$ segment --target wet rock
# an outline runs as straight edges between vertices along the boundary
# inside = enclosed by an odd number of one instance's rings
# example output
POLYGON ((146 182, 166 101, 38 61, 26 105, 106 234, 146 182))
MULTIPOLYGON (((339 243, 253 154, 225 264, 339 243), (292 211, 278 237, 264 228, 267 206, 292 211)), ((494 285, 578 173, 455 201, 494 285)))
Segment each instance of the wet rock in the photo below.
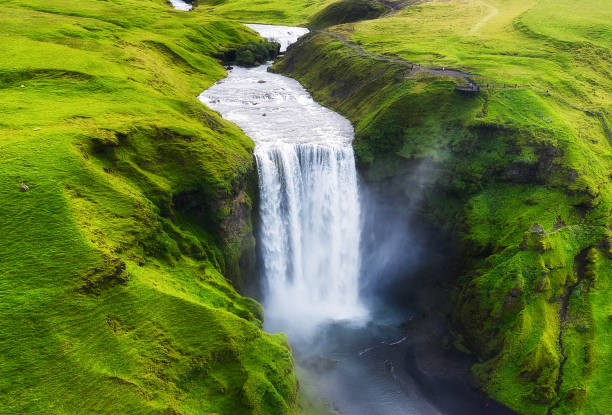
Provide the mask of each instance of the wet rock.
POLYGON ((503 175, 504 179, 516 183, 533 183, 537 182, 537 176, 538 164, 532 164, 517 162, 512 164, 504 171, 503 175))
POLYGON ((28 186, 24 183, 21 183, 19 186, 22 192, 28 192, 30 190, 28 186))

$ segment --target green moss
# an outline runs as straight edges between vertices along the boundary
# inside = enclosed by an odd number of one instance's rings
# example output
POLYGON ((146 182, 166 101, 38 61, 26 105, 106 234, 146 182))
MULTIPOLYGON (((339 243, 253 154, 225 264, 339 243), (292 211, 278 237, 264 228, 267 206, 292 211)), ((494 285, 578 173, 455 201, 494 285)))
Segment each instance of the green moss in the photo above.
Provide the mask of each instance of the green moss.
POLYGON ((277 43, 266 41, 249 41, 239 47, 236 51, 236 56, 235 58, 236 64, 247 67, 255 66, 274 59, 278 55, 279 47, 277 43))

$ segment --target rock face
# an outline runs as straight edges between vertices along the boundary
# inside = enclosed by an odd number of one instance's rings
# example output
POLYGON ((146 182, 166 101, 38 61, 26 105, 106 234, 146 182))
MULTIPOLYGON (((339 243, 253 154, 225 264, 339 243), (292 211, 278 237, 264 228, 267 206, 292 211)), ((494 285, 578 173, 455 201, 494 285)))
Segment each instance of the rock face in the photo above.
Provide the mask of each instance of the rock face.
POLYGON ((200 222, 216 230, 223 247, 223 257, 221 261, 225 276, 230 279, 239 290, 251 294, 256 294, 259 283, 257 279, 256 249, 254 233, 254 227, 257 197, 258 193, 256 169, 254 162, 249 169, 233 182, 232 189, 226 194, 206 195, 201 191, 183 191, 173 196, 173 206, 177 211, 190 214, 200 222))

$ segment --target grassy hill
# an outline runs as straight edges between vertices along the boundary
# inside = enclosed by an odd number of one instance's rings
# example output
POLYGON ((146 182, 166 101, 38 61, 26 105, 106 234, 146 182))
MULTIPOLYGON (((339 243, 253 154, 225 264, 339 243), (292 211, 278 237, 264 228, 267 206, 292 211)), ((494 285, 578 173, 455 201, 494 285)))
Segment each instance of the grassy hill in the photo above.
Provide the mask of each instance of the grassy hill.
POLYGON ((0 185, 0 357, 0 413, 83 413, 262 414, 295 412, 296 383, 290 351, 284 337, 261 332, 262 309, 255 301, 239 296, 226 276, 239 283, 252 276, 240 274, 239 261, 251 261, 254 254, 250 217, 253 195, 252 143, 240 130, 200 104, 195 97, 226 73, 216 56, 254 38, 254 34, 237 23, 222 21, 205 13, 177 13, 161 0, 70 1, 8 0, 0 5, 0 185))
POLYGON ((612 201, 612 137, 610 133, 612 104, 611 3, 595 0, 585 2, 533 0, 421 2, 379 19, 341 25, 309 36, 290 51, 276 69, 298 78, 318 100, 349 117, 356 127, 357 139, 355 146, 363 174, 373 185, 405 182, 400 177, 410 177, 419 166, 428 165, 427 189, 420 215, 447 235, 461 240, 455 260, 462 264, 452 318, 457 334, 455 343, 471 350, 480 360, 473 372, 486 392, 524 414, 604 414, 612 405, 612 381, 608 368, 612 362, 612 301, 609 294, 612 283, 611 219, 612 201), (454 89, 466 84, 466 77, 483 87, 479 93, 466 95, 454 89))

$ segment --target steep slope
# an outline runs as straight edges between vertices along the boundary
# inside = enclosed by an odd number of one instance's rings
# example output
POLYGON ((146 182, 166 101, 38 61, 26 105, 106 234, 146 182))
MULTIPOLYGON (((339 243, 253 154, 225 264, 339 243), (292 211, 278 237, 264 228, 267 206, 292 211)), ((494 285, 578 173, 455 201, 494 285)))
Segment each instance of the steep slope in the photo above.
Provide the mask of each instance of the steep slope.
POLYGON ((369 19, 374 19, 379 17, 387 12, 387 8, 380 3, 374 0, 341 0, 326 7, 314 15, 310 21, 309 26, 314 29, 318 29, 345 23, 349 23, 369 19))
POLYGON ((226 276, 238 284, 247 283, 254 265, 251 214, 254 197, 252 143, 240 130, 200 104, 195 97, 226 73, 216 57, 254 38, 254 33, 238 24, 214 20, 204 14, 176 12, 161 0, 72 1, 8 0, 0 6, 0 34, 3 53, 0 62, 0 230, 0 413, 25 413, 210 413, 259 414, 294 413, 297 388, 290 351, 284 337, 261 332, 262 309, 255 301, 239 296, 226 276))
POLYGON ((432 2, 409 7, 387 18, 339 26, 311 35, 292 48, 276 69, 299 79, 319 101, 349 117, 356 127, 356 150, 364 177, 373 185, 390 187, 409 207, 414 190, 402 187, 427 166, 426 189, 417 215, 459 242, 457 255, 448 261, 459 263, 455 312, 450 317, 458 334, 454 342, 472 351, 480 360, 473 373, 486 392, 524 414, 606 413, 612 404, 608 366, 612 363, 612 336, 610 286, 612 282, 611 221, 612 197, 612 138, 610 134, 612 92, 610 43, 612 7, 606 2, 591 0, 575 11, 570 1, 516 1, 432 2), (466 87, 469 80, 482 86, 479 92, 466 87))

